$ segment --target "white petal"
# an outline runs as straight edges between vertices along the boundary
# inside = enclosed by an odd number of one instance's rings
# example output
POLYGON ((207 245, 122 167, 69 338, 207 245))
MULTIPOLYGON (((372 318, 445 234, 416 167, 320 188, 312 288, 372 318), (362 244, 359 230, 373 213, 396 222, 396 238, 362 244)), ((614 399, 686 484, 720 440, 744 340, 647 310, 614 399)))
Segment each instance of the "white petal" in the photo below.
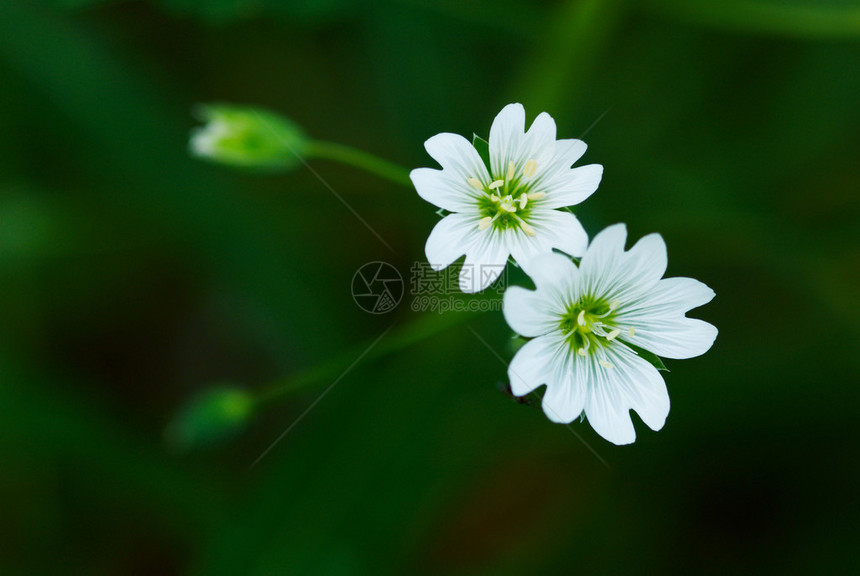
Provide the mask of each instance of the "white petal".
POLYGON ((524 137, 525 111, 521 104, 515 103, 505 106, 495 118, 490 129, 489 140, 489 147, 492 172, 497 175, 501 174, 506 170, 509 159, 518 159, 519 148, 524 137))
POLYGON ((447 267, 460 257, 465 254, 478 238, 478 217, 474 215, 455 213, 447 216, 437 223, 427 239, 425 250, 428 262, 434 270, 440 270, 447 267))
POLYGON ((546 298, 544 294, 517 286, 511 286, 505 292, 503 299, 503 314, 509 326, 517 333, 523 336, 532 338, 546 334, 558 327, 560 315, 563 309, 557 310, 552 301, 546 298))
POLYGON ((560 358, 558 353, 552 362, 556 369, 556 373, 552 381, 548 383, 542 404, 543 409, 547 417, 552 421, 559 423, 569 423, 580 417, 584 409, 587 397, 589 377, 588 370, 589 365, 588 361, 573 354, 565 343, 564 357, 560 358))
POLYGON ((553 166, 557 166, 559 172, 568 169, 584 155, 587 149, 587 145, 584 141, 577 139, 561 139, 556 142, 555 147, 555 152, 553 158, 553 166))
MULTIPOLYGON (((536 257, 530 261, 529 275, 534 282, 538 290, 544 292, 561 294, 575 285, 579 275, 579 271, 573 262, 564 255, 552 252, 547 252, 536 257)), ((564 301, 560 306, 564 307, 564 301)))
POLYGON ((640 292, 651 289, 660 279, 666 271, 667 263, 667 252, 665 242, 659 234, 654 233, 644 236, 626 253, 623 273, 629 282, 635 286, 636 291, 640 292))
MULTIPOLYGON (((465 293, 472 293, 479 292, 487 288, 500 276, 506 265, 509 253, 498 231, 489 229, 478 232, 478 240, 467 249, 465 261, 459 277, 459 286, 461 291, 465 293)), ((474 228, 477 230, 477 223, 474 228)))
POLYGON ((625 224, 616 224, 606 228, 595 236, 591 242, 580 264, 580 269, 582 277, 582 288, 584 292, 595 294, 609 295, 619 288, 619 269, 623 266, 624 246, 627 234, 625 224))
POLYGON ((609 227, 596 236, 583 259, 582 264, 585 291, 603 296, 611 301, 617 299, 623 306, 618 310, 634 309, 648 302, 649 295, 665 271, 667 263, 666 245, 659 234, 651 234, 644 237, 629 251, 625 252, 626 229, 623 223, 609 227))
POLYGON ((446 172, 450 171, 452 178, 459 176, 464 183, 472 176, 484 182, 489 181, 489 175, 485 166, 477 151, 468 140, 458 134, 446 133, 441 133, 432 137, 425 142, 425 147, 427 151, 442 167, 446 172))
POLYGON ((556 249, 563 251, 572 256, 581 256, 586 250, 588 240, 586 232, 574 215, 566 211, 544 210, 536 210, 528 217, 528 222, 536 232, 534 236, 527 235, 519 229, 511 229, 506 232, 506 237, 511 255, 529 276, 533 276, 533 261, 537 258, 556 249))
POLYGON ((474 210, 477 203, 477 198, 481 193, 470 186, 460 173, 452 171, 427 168, 419 168, 411 171, 410 176, 419 196, 425 200, 439 207, 452 212, 463 212, 474 210))
POLYGON ((523 164, 531 159, 536 160, 538 171, 542 167, 553 167, 553 161, 556 151, 556 125, 549 113, 543 112, 538 115, 525 135, 517 153, 517 157, 523 164))
POLYGON ((684 317, 685 313, 691 309, 707 303, 715 296, 713 290, 699 281, 689 278, 678 277, 662 279, 650 290, 632 302, 626 303, 619 309, 616 321, 623 326, 630 326, 634 328, 634 335, 625 339, 662 357, 679 359, 697 357, 710 349, 718 333, 715 327, 703 321, 684 317))
POLYGON ((585 253, 588 245, 588 236, 582 225, 574 215, 567 211, 552 210, 548 211, 536 211, 529 220, 536 231, 538 237, 547 236, 547 241, 551 248, 558 249, 572 256, 579 257, 585 253))
POLYGON ((547 384, 555 378, 553 359, 558 356, 559 342, 559 335, 549 334, 531 340, 518 350, 508 368, 508 374, 512 392, 517 396, 523 396, 531 392, 543 384, 547 384))
POLYGON ((614 367, 609 369, 613 377, 614 385, 619 386, 627 400, 627 406, 635 410, 644 423, 656 431, 662 429, 670 409, 670 401, 664 380, 657 369, 648 362, 641 358, 628 348, 623 346, 613 346, 607 349, 607 357, 614 367))
POLYGON ((717 328, 710 324, 698 319, 683 317, 675 320, 653 320, 633 325, 635 329, 634 337, 624 338, 631 343, 646 349, 661 357, 676 359, 685 359, 700 356, 711 348, 718 334, 717 328))
POLYGON ((711 301, 715 295, 714 291, 702 282, 691 278, 682 277, 663 278, 649 292, 647 299, 647 309, 652 314, 683 314, 692 309, 703 305, 711 301))
POLYGON ((546 178, 536 183, 534 190, 546 192, 546 207, 557 208, 576 205, 582 202, 598 189, 603 173, 603 166, 596 164, 592 164, 558 172, 550 178, 546 178))
POLYGON ((665 384, 655 368, 626 347, 616 345, 605 349, 606 359, 613 367, 605 367, 598 364, 595 357, 592 364, 594 375, 591 381, 591 387, 585 410, 589 422, 598 434, 618 445, 633 443, 636 437, 629 410, 634 409, 648 426, 654 430, 662 428, 669 411, 670 403, 665 384))
POLYGON ((615 444, 620 445, 632 443, 635 439, 635 431, 629 413, 629 405, 620 388, 615 384, 614 375, 609 373, 615 368, 607 368, 600 366, 594 358, 590 357, 592 374, 590 379, 588 396, 585 406, 585 411, 588 422, 597 433, 607 440, 615 444))

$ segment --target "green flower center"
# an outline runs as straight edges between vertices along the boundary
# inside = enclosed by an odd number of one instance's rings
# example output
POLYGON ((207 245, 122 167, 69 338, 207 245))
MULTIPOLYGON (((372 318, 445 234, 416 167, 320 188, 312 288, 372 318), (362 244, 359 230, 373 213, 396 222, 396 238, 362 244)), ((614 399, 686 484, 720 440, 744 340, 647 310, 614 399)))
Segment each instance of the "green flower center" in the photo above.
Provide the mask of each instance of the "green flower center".
POLYGON ((519 172, 514 162, 509 161, 506 173, 486 184, 474 177, 468 178, 468 185, 483 193, 478 199, 479 212, 482 217, 478 225, 481 231, 493 226, 496 230, 503 230, 521 228, 528 236, 534 236, 537 232, 526 222, 536 202, 546 195, 542 192, 530 192, 534 184, 533 178, 538 164, 533 159, 527 161, 519 172))
MULTIPOLYGON (((565 313, 561 316, 559 327, 571 347, 578 355, 583 356, 596 353, 607 346, 621 334, 622 330, 617 325, 615 311, 619 305, 617 301, 610 302, 604 298, 589 296, 582 296, 579 300, 567 306, 565 313)), ((606 367, 611 367, 604 359, 599 362, 606 367)), ((634 331, 632 326, 629 330, 631 337, 634 331)))

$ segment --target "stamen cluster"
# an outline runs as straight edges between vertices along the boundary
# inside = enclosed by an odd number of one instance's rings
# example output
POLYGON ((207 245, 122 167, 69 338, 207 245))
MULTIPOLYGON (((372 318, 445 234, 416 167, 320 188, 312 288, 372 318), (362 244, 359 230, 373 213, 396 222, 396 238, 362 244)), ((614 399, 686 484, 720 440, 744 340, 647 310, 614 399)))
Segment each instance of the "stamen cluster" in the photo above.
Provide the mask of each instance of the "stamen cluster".
MULTIPOLYGON (((615 311, 619 305, 617 299, 611 302, 598 298, 584 296, 574 303, 568 306, 566 312, 562 315, 559 326, 571 348, 580 356, 597 353, 600 357, 598 363, 607 369, 614 366, 606 359, 606 352, 598 353, 616 339, 624 331, 618 326, 615 316, 615 311)), ((635 333, 635 328, 631 325, 626 331, 631 338, 635 333)))
POLYGON ((478 224, 478 229, 484 231, 492 225, 501 230, 518 227, 529 236, 536 236, 536 231, 526 221, 530 208, 528 202, 539 200, 545 196, 545 192, 529 192, 537 167, 537 161, 531 158, 525 164, 521 172, 517 173, 516 166, 513 161, 509 161, 505 178, 496 179, 486 184, 474 176, 468 178, 467 183, 473 188, 485 194, 479 198, 479 210, 483 216, 478 224))

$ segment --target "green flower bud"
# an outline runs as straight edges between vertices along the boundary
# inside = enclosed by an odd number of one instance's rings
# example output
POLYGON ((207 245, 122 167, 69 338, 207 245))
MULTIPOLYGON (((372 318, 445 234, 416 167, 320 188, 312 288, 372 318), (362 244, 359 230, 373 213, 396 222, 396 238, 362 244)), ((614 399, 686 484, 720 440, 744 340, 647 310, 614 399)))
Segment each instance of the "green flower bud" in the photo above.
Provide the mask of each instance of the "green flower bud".
POLYGON ((244 427, 254 411, 254 398, 245 389, 229 385, 220 385, 201 392, 176 414, 165 431, 165 440, 170 447, 180 452, 218 444, 238 434, 244 427))
POLYGON ((193 114, 206 124, 192 131, 189 146, 192 155, 210 161, 243 168, 288 170, 299 166, 307 145, 307 140, 302 130, 291 121, 273 112, 259 108, 220 104, 206 104, 197 106, 193 114))

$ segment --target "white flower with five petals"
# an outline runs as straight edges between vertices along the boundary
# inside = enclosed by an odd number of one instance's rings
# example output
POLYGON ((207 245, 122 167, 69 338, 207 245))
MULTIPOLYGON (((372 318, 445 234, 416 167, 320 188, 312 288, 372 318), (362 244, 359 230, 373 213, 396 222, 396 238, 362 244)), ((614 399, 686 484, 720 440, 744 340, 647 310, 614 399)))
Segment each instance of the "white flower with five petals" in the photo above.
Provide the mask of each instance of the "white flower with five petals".
POLYGON ((710 349, 717 335, 717 328, 703 321, 685 317, 686 312, 710 301, 715 294, 707 285, 690 278, 662 278, 667 266, 666 245, 658 234, 647 235, 625 253, 626 227, 621 223, 605 229, 593 239, 578 267, 569 258, 557 253, 545 254, 534 261, 530 274, 536 285, 535 291, 513 286, 504 295, 503 311, 508 324, 520 335, 531 338, 515 355, 508 372, 513 393, 522 397, 546 383, 542 406, 548 419, 566 424, 584 414, 597 433, 615 444, 628 444, 636 439, 629 412, 632 408, 652 430, 661 430, 669 411, 670 403, 665 384, 657 369, 637 352, 636 347, 660 357, 680 359, 698 356, 710 349))
POLYGON ((434 228, 425 244, 428 263, 436 270, 444 269, 465 253, 465 262, 460 275, 460 289, 464 292, 478 292, 489 286, 501 273, 510 255, 528 273, 534 258, 555 248, 574 256, 581 256, 589 241, 582 226, 571 212, 557 209, 579 204, 596 190, 602 177, 603 166, 593 165, 570 168, 586 151, 586 143, 575 139, 556 140, 556 122, 546 113, 539 114, 529 129, 525 131, 525 111, 521 104, 509 104, 497 115, 491 127, 489 138, 489 168, 485 164, 476 148, 459 134, 441 133, 426 141, 425 148, 443 169, 417 168, 410 175, 418 193, 425 200, 449 212, 434 228))

